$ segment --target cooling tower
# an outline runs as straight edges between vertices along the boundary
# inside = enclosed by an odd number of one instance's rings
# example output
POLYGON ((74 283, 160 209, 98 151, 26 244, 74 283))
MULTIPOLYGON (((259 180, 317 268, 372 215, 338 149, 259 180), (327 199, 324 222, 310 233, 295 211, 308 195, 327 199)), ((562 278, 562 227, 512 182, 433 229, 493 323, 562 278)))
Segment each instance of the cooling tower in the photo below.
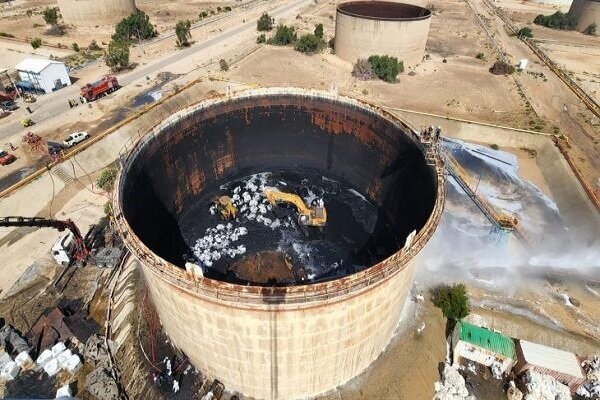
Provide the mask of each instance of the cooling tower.
POLYGON ((577 29, 580 31, 584 31, 593 24, 596 24, 596 35, 600 34, 600 0, 574 0, 568 13, 574 16, 578 20, 577 29))
POLYGON ((58 0, 59 9, 65 22, 76 26, 91 26, 114 25, 123 19, 136 11, 135 0, 58 0))

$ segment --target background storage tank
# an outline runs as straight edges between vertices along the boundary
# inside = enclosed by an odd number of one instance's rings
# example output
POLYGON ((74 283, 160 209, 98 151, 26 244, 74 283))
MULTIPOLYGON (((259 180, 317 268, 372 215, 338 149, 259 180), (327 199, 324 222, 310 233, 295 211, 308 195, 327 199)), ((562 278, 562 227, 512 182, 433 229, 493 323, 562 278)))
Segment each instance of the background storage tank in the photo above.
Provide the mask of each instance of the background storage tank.
POLYGON ((135 0, 58 0, 59 9, 65 22, 76 26, 114 25, 123 19, 136 11, 136 7, 135 0))
MULTIPOLYGON (((444 190, 442 168, 436 153, 428 152, 414 131, 398 118, 356 100, 324 92, 287 88, 255 89, 207 100, 171 116, 137 143, 125 158, 116 183, 117 193, 113 202, 118 227, 132 253, 140 260, 154 305, 173 344, 182 349, 199 370, 222 381, 230 389, 258 399, 289 400, 309 397, 332 389, 359 374, 374 361, 392 338, 413 280, 414 257, 434 233, 443 210, 444 190), (287 249, 284 237, 292 224, 262 226, 257 218, 245 219, 241 207, 236 218, 226 223, 208 212, 216 191, 222 192, 234 186, 232 200, 241 193, 244 198, 255 184, 241 178, 250 172, 266 180, 264 171, 272 171, 275 186, 283 176, 297 176, 304 182, 310 171, 315 171, 316 182, 329 188, 323 195, 327 209, 327 226, 309 232, 310 240, 295 235, 282 270, 295 269, 297 247, 310 246, 311 257, 319 257, 319 243, 324 243, 329 255, 339 244, 354 240, 351 232, 337 229, 357 215, 368 235, 342 256, 346 262, 335 267, 301 257, 304 269, 315 268, 315 276, 283 282, 269 276, 264 284, 217 268, 217 257, 212 263, 184 256, 193 247, 202 220, 217 224, 216 231, 244 226, 246 257, 253 258, 253 246, 271 246, 271 254, 287 249), (362 202, 362 207, 335 206, 335 201, 349 198, 362 202), (347 255, 360 255, 363 262, 351 263, 347 255), (367 203, 372 204, 374 218, 370 217, 367 203), (349 182, 352 189, 344 189, 343 182, 349 182), (291 170, 291 175, 274 171, 291 170)), ((267 269, 267 253, 262 252, 253 267, 267 269)), ((234 263, 233 258, 223 257, 227 263, 234 263)), ((291 191, 289 181, 281 186, 291 191)))
POLYGON ((399 61, 403 61, 405 66, 412 66, 421 62, 423 58, 429 31, 431 15, 431 11, 417 5, 382 1, 354 1, 340 4, 337 9, 336 17, 335 48, 336 55, 349 62, 353 63, 359 58, 367 58, 372 55, 388 55, 397 57, 399 61))
POLYGON ((577 30, 583 31, 589 28, 592 24, 596 24, 596 35, 600 35, 600 0, 573 0, 569 13, 575 17, 578 21, 577 30))

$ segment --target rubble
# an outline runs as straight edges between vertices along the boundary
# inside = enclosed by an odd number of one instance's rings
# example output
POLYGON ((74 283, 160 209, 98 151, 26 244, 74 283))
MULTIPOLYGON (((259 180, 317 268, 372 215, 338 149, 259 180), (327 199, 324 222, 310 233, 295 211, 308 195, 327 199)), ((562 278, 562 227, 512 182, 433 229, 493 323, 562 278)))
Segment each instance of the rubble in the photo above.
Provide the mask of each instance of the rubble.
POLYGON ((0 347, 7 349, 9 353, 13 352, 18 353, 31 351, 31 347, 29 346, 27 341, 10 325, 4 325, 0 330, 0 347))
POLYGON ((511 381, 508 388, 506 393, 507 397, 507 400, 522 400, 523 398, 523 394, 516 386, 514 382, 515 381, 511 381))
POLYGON ((24 351, 20 353, 15 357, 15 361, 20 368, 25 369, 32 369, 35 365, 35 364, 30 356, 28 352, 24 351))
POLYGON ((569 388, 556 380, 556 379, 548 375, 541 374, 532 370, 528 370, 523 377, 524 383, 525 383, 526 393, 524 400, 544 400, 548 399, 559 400, 570 400, 572 399, 569 388))
POLYGON ((578 388, 577 393, 581 397, 589 399, 600 399, 600 356, 594 356, 592 359, 586 360, 581 364, 586 374, 587 381, 583 385, 578 388))
POLYGON ((72 393, 71 389, 69 385, 64 385, 58 389, 56 393, 56 397, 57 399, 63 397, 72 397, 72 393))
POLYGON ((119 400, 119 393, 117 384, 110 371, 102 367, 98 367, 89 374, 87 376, 85 382, 85 387, 88 392, 98 400, 119 400))
POLYGON ((460 400, 464 399, 469 400, 475 400, 474 396, 470 395, 466 387, 465 379, 460 374, 458 370, 449 364, 445 364, 442 377, 442 382, 435 382, 435 391, 434 400, 460 400))
POLYGON ((102 337, 96 334, 90 337, 87 341, 84 348, 83 353, 86 363, 90 364, 93 367, 102 367, 107 368, 109 365, 109 360, 108 353, 104 341, 102 337))

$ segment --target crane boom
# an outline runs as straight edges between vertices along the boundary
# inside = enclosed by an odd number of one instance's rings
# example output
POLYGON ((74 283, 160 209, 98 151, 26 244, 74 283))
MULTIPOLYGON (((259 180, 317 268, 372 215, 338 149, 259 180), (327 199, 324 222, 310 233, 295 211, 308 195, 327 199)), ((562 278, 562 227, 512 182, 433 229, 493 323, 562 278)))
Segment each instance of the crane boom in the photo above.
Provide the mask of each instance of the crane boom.
POLYGON ((282 192, 275 190, 265 190, 264 193, 271 204, 275 205, 278 203, 288 203, 295 206, 299 215, 299 222, 304 225, 313 226, 324 226, 327 218, 326 210, 324 206, 315 206, 309 208, 299 196, 295 194, 282 192))
POLYGON ((71 219, 63 220, 50 219, 37 217, 8 216, 10 217, 0 217, 0 226, 5 227, 36 227, 43 228, 45 227, 57 229, 59 231, 69 230, 72 234, 74 238, 76 249, 75 254, 75 258, 79 260, 85 260, 89 253, 79 229, 71 219))

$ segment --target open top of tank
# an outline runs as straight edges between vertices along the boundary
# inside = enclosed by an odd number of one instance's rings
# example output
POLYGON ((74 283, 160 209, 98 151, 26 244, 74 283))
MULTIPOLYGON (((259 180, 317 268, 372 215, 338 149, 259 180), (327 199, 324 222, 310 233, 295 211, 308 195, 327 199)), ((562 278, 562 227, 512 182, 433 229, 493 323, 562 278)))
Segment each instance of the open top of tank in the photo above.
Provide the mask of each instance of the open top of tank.
POLYGON ((340 13, 360 18, 381 20, 400 21, 420 20, 429 18, 431 15, 431 11, 425 8, 416 5, 386 1, 351 1, 340 4, 337 9, 340 13))
POLYGON ((401 249, 411 233, 420 231, 428 220, 436 203, 438 184, 435 168, 428 165, 418 140, 408 127, 371 109, 333 97, 266 92, 260 95, 232 97, 228 100, 191 108, 145 137, 128 160, 120 178, 119 199, 124 216, 132 231, 150 250, 168 262, 183 268, 187 261, 202 267, 204 276, 220 281, 239 284, 278 286, 305 284, 336 279, 368 268, 388 258, 401 249))

